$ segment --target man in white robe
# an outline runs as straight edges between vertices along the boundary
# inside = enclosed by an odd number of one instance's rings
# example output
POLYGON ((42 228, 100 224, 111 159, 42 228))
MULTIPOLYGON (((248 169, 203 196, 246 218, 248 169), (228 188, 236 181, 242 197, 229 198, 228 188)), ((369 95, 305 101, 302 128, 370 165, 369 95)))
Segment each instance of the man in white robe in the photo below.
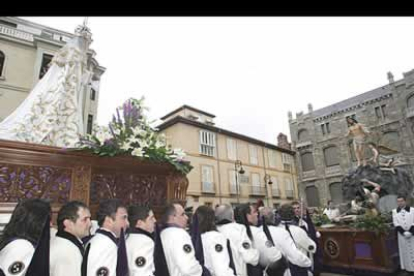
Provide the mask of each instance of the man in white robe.
POLYGON ((239 207, 242 214, 236 217, 236 221, 249 227, 252 235, 252 242, 254 247, 258 250, 260 255, 259 260, 260 265, 264 268, 271 263, 275 262, 280 259, 282 255, 278 248, 272 246, 271 242, 267 240, 266 234, 264 233, 262 228, 257 227, 258 223, 258 213, 256 209, 252 205, 248 204, 244 204, 239 207), (247 221, 244 221, 244 216, 247 221))
POLYGON ((91 226, 91 215, 89 209, 84 203, 77 201, 71 201, 64 205, 59 211, 57 221, 58 227, 58 231, 55 237, 51 243, 50 254, 50 276, 63 276, 67 275, 76 276, 81 276, 81 271, 83 256, 85 251, 81 239, 89 235, 89 233, 91 226))
POLYGON ((110 199, 100 203, 97 213, 97 219, 100 227, 96 232, 92 239, 89 242, 87 246, 90 245, 90 249, 87 259, 87 275, 106 276, 116 276, 116 272, 118 260, 118 239, 121 235, 121 229, 127 229, 129 226, 127 210, 120 200, 116 199, 110 199))
MULTIPOLYGON (((300 250, 292 238, 291 234, 286 230, 284 210, 283 210, 285 206, 282 206, 280 210, 282 215, 282 222, 276 226, 271 224, 275 223, 274 222, 274 212, 264 212, 264 218, 268 226, 269 231, 275 245, 281 252, 291 266, 294 265, 304 268, 310 268, 312 263, 309 257, 300 250)), ((295 276, 294 272, 287 268, 283 276, 295 276)))
POLYGON ((414 209, 406 204, 406 198, 403 196, 398 196, 397 199, 398 208, 397 208, 392 211, 393 223, 398 233, 398 242, 400 262, 401 269, 411 273, 414 272, 414 236, 413 238, 414 230, 414 209))
POLYGON ((154 275, 155 268, 154 265, 154 238, 153 234, 156 220, 152 210, 146 206, 130 206, 128 209, 128 217, 131 227, 129 231, 129 235, 126 241, 126 243, 129 271, 129 276, 150 276, 154 275))
MULTIPOLYGON (((203 268, 197 260, 192 242, 191 237, 185 230, 188 222, 188 218, 183 208, 180 204, 176 203, 175 204, 171 204, 165 207, 162 221, 164 225, 164 229, 159 234, 160 243, 162 248, 169 276, 201 276, 203 272, 203 268)), ((156 271, 160 271, 159 263, 155 263, 156 271)), ((155 256, 153 260, 161 258, 161 256, 155 256)), ((159 253, 157 249, 157 254, 159 253)))
POLYGON ((245 226, 241 224, 234 222, 234 212, 231 206, 227 204, 223 204, 216 208, 215 213, 217 224, 217 228, 219 232, 223 234, 226 238, 230 240, 230 245, 233 258, 235 266, 236 274, 239 276, 247 276, 247 264, 252 264, 250 265, 256 266, 259 262, 260 253, 253 245, 247 234, 245 226))

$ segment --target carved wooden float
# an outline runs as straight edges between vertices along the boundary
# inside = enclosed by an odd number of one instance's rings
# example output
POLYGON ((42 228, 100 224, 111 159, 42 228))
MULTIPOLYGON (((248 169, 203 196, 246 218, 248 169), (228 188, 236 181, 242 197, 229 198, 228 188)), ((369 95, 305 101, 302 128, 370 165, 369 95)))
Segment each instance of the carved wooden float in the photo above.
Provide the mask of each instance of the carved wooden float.
POLYGON ((188 185, 188 179, 168 163, 156 163, 128 156, 108 157, 99 157, 88 152, 68 150, 55 147, 4 140, 0 140, 0 212, 7 212, 19 200, 25 198, 45 198, 51 200, 53 211, 55 216, 61 205, 70 200, 80 200, 90 206, 93 217, 101 200, 112 198, 119 198, 126 204, 149 204, 153 209, 157 216, 162 207, 174 200, 185 204, 186 193, 188 185))

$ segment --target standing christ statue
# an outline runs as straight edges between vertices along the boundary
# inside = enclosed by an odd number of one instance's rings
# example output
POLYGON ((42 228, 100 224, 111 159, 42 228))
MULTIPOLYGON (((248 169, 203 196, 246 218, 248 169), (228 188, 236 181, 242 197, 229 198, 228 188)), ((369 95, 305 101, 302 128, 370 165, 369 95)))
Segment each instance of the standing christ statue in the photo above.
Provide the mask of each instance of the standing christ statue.
POLYGON ((351 135, 353 139, 353 145, 355 153, 357 160, 357 164, 358 168, 361 164, 361 160, 362 161, 364 166, 366 165, 366 161, 364 158, 364 147, 366 138, 369 133, 369 131, 360 123, 358 123, 356 119, 349 117, 345 120, 347 120, 348 126, 348 131, 345 137, 347 137, 351 135))

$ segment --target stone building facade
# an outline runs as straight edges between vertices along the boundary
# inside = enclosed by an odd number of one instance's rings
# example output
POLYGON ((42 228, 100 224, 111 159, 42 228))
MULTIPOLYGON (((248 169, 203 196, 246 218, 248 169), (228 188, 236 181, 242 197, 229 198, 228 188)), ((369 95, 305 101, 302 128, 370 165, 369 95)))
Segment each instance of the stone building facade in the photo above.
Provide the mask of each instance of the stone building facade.
POLYGON ((214 115, 187 105, 183 106, 162 117, 163 123, 158 126, 159 131, 166 135, 167 144, 183 149, 188 154, 186 158, 194 168, 188 175, 189 185, 187 192, 187 204, 195 208, 201 205, 215 206, 217 204, 226 203, 234 205, 241 203, 255 203, 260 199, 268 206, 276 207, 282 204, 297 200, 298 196, 296 167, 294 163, 294 153, 290 148, 286 135, 280 133, 277 139, 277 145, 262 141, 215 126, 214 115))
MULTIPOLYGON (((370 132, 366 142, 375 142, 383 150, 382 154, 389 155, 401 161, 399 167, 406 169, 413 180, 414 162, 414 69, 403 74, 403 78, 395 82, 392 74, 388 73, 388 84, 359 95, 314 111, 310 103, 307 113, 297 113, 294 119, 290 111, 288 115, 292 142, 292 149, 296 151, 298 169, 299 191, 301 197, 305 198, 309 206, 324 206, 330 198, 335 202, 342 202, 342 189, 341 180, 351 169, 356 167, 356 160, 351 138, 346 137, 348 129, 346 118, 351 116, 367 127, 370 132)), ((366 158, 372 156, 367 146, 364 153, 366 158)))

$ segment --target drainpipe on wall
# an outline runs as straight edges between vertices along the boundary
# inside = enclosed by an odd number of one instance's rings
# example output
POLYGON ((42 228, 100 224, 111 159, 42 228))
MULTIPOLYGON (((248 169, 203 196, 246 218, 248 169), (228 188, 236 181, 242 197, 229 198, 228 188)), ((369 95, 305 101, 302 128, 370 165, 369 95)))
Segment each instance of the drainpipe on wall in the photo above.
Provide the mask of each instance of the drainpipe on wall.
POLYGON ((222 204, 222 199, 221 182, 220 165, 219 156, 219 152, 218 135, 220 133, 216 132, 216 148, 217 170, 218 181, 219 195, 219 203, 222 204))

